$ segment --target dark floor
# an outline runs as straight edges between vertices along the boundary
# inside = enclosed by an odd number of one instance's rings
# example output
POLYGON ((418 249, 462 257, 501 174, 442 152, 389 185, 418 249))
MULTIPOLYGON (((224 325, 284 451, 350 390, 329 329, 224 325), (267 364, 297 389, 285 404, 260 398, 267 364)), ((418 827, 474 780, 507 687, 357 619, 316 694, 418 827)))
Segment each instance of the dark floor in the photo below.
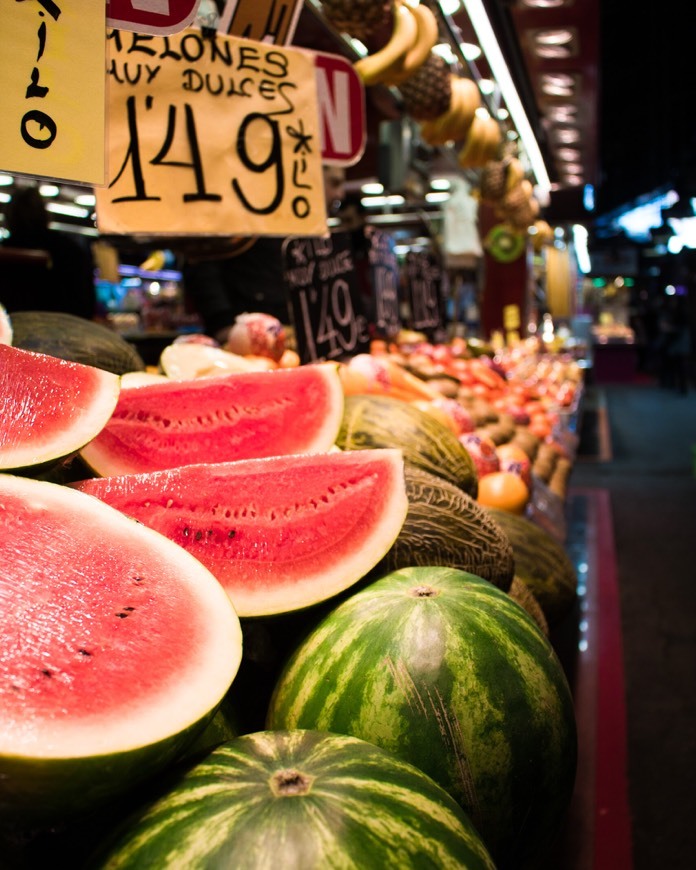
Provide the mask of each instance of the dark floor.
POLYGON ((632 821, 634 870, 680 870, 693 867, 696 853, 696 560, 696 390, 684 395, 650 384, 619 384, 590 385, 587 394, 587 418, 580 421, 581 447, 573 470, 572 487, 602 488, 609 493, 619 583, 626 691, 629 797, 632 821))

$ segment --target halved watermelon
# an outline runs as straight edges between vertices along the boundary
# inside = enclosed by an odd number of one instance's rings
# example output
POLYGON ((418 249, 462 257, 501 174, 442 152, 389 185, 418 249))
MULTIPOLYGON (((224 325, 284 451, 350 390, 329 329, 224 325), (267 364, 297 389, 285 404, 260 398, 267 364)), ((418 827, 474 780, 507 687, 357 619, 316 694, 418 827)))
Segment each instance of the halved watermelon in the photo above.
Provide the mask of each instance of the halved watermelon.
POLYGON ((116 407, 120 389, 119 376, 91 366, 17 348, 0 343, 0 470, 13 470, 43 465, 76 452, 92 439, 105 425, 116 407))
POLYGON ((153 776, 190 746, 210 721, 234 679, 241 660, 241 631, 238 616, 220 584, 200 562, 165 538, 92 497, 57 484, 0 474, 0 600, 3 604, 0 643, 0 820, 52 819, 89 810, 153 776))
POLYGON ((281 455, 324 452, 333 446, 341 423, 344 399, 336 364, 323 363, 273 371, 260 371, 144 385, 136 389, 122 391, 118 404, 108 423, 91 443, 82 450, 82 457, 95 473, 103 477, 153 471, 206 462, 220 462, 281 455))
POLYGON ((327 599, 353 585, 385 556, 400 532, 408 509, 403 458, 400 449, 385 449, 241 460, 229 463, 192 465, 153 473, 87 480, 73 484, 170 538, 200 560, 215 575, 228 592, 240 616, 270 615, 300 609, 327 599))

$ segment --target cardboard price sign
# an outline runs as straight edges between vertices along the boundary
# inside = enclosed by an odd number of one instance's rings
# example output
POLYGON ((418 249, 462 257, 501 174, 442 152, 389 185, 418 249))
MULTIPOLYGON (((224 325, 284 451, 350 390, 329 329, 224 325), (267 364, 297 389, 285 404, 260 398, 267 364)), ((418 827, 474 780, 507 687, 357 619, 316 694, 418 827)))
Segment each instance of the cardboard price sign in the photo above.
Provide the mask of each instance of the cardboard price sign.
POLYGON ((108 65, 107 188, 97 192, 97 217, 101 233, 187 235, 324 235, 327 231, 313 59, 306 52, 192 30, 166 37, 115 31, 108 33, 108 65))
POLYGON ((359 289, 356 281, 350 233, 335 233, 327 238, 303 239, 287 239, 284 245, 284 276, 289 295, 299 354, 302 364, 324 360, 339 360, 369 351, 369 336, 366 319, 362 313, 359 289))
POLYGON ((37 2, 5 3, 0 15, 2 42, 0 57, 0 117, 3 121, 0 139, 0 166, 7 171, 42 177, 63 179, 99 185, 103 184, 105 175, 104 146, 104 72, 105 48, 103 39, 105 16, 103 4, 37 0, 37 2))
POLYGON ((218 24, 219 32, 279 45, 291 44, 303 4, 303 0, 227 0, 218 24))
POLYGON ((415 330, 434 331, 442 327, 443 321, 442 301, 440 284, 442 275, 440 265, 434 256, 426 251, 411 251, 406 256, 406 272, 408 292, 411 315, 411 327, 415 330))
POLYGON ((369 279, 374 300, 375 316, 375 325, 378 332, 387 337, 394 337, 401 328, 399 305, 399 267, 393 238, 388 234, 368 224, 365 228, 365 234, 368 244, 369 279))

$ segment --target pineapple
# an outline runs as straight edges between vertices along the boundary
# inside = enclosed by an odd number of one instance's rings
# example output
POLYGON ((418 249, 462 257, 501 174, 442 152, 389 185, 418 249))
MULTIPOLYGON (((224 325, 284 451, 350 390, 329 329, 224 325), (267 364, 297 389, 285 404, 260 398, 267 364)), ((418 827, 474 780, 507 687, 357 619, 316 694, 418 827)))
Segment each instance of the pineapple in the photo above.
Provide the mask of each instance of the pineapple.
POLYGON ((336 29, 358 39, 364 39, 370 36, 380 29, 389 19, 392 7, 392 0, 322 0, 322 12, 327 21, 331 23, 336 29))
POLYGON ((451 82, 449 66, 442 57, 432 52, 419 69, 411 76, 399 85, 399 89, 402 96, 406 113, 416 120, 421 121, 431 121, 436 119, 450 108, 451 96, 451 82))
POLYGON ((483 201, 491 203, 498 203, 504 196, 506 189, 506 165, 505 161, 497 161, 488 161, 482 169, 480 183, 480 196, 483 201))

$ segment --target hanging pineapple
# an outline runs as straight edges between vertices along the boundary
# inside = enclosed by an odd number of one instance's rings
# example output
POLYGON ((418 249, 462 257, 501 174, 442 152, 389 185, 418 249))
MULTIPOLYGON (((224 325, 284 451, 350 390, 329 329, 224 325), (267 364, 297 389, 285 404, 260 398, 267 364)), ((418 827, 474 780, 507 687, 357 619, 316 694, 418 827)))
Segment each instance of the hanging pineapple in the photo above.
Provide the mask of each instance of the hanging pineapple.
POLYGON ((389 20, 392 4, 391 0, 322 0, 322 12, 325 18, 338 30, 362 40, 369 37, 376 32, 389 20))

